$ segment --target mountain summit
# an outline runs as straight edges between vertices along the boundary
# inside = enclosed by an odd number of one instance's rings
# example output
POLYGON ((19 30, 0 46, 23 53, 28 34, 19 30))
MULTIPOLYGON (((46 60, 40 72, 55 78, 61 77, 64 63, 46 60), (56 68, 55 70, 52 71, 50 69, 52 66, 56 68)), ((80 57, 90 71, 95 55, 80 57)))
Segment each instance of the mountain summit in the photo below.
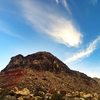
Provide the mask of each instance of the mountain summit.
POLYGON ((3 69, 0 73, 0 88, 12 88, 16 87, 21 88, 25 88, 27 87, 31 92, 37 87, 43 87, 46 91, 55 90, 63 90, 67 92, 68 93, 74 91, 92 92, 100 93, 100 84, 95 80, 90 77, 89 77, 83 73, 76 71, 72 70, 66 65, 56 57, 51 54, 52 53, 46 52, 39 52, 32 54, 25 57, 22 55, 18 55, 14 57, 11 58, 11 60, 4 70, 3 69))
POLYGON ((37 52, 39 53, 35 53, 31 55, 29 55, 25 57, 24 56, 20 54, 14 57, 12 57, 10 62, 7 66, 3 71, 15 69, 22 68, 31 68, 35 70, 41 70, 45 71, 58 72, 56 73, 60 72, 64 72, 62 71, 67 72, 71 71, 70 70, 67 65, 66 65, 62 62, 56 57, 51 54, 52 53, 46 52, 37 52))

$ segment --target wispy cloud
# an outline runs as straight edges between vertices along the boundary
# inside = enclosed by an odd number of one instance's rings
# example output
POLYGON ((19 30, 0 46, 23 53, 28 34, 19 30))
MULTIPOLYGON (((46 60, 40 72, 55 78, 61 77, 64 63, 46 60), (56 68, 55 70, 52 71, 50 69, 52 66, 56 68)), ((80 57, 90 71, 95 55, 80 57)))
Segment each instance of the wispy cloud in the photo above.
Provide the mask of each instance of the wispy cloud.
POLYGON ((68 0, 56 0, 57 4, 61 3, 65 8, 69 14, 72 14, 68 4, 68 0))
POLYGON ((100 43, 100 36, 98 36, 93 42, 89 44, 89 46, 85 49, 75 54, 71 57, 66 60, 65 61, 66 65, 68 63, 72 63, 73 62, 81 59, 82 58, 88 57, 88 56, 94 52, 97 47, 98 43, 100 43))
POLYGON ((2 21, 0 21, 0 32, 3 34, 5 34, 9 36, 21 39, 21 36, 18 34, 17 34, 11 30, 10 29, 8 26, 9 25, 5 25, 7 24, 2 21))
POLYGON ((59 1, 60 0, 55 0, 58 5, 59 1))
POLYGON ((77 27, 72 20, 65 17, 56 11, 55 9, 55 12, 53 6, 52 9, 49 5, 47 6, 46 6, 37 1, 25 0, 21 0, 20 4, 21 4, 23 15, 25 19, 33 28, 34 29, 36 29, 42 32, 43 33, 47 34, 53 38, 54 40, 67 46, 71 46, 75 47, 79 45, 81 42, 82 38, 82 34, 78 28, 77 27))

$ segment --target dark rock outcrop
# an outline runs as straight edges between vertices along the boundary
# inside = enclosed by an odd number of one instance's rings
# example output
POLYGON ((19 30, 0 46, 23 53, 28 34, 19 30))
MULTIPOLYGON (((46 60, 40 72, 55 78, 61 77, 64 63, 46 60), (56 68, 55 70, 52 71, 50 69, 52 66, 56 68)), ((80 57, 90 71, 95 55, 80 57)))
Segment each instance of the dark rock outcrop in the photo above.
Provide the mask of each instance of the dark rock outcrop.
POLYGON ((46 52, 39 52, 31 55, 29 55, 25 57, 21 55, 18 55, 14 57, 12 57, 10 62, 7 66, 3 71, 15 69, 20 68, 29 68, 29 67, 35 70, 42 70, 54 72, 59 72, 64 71, 65 72, 69 72, 70 70, 67 65, 66 65, 57 58, 50 53, 46 52))

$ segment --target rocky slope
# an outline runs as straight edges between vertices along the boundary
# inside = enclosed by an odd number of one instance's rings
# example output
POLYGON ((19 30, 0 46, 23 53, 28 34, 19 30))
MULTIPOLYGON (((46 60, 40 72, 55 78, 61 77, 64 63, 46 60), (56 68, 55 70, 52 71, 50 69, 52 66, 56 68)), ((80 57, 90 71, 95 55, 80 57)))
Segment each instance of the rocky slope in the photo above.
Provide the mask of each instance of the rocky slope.
POLYGON ((94 77, 93 79, 99 83, 100 85, 100 78, 94 77))
POLYGON ((46 52, 39 52, 34 54, 33 54, 25 57, 21 55, 18 55, 14 57, 12 57, 10 62, 6 67, 5 69, 0 72, 0 88, 9 89, 13 89, 16 87, 20 89, 26 88, 29 89, 29 90, 32 94, 36 88, 41 88, 45 91, 50 93, 54 91, 66 91, 66 93, 76 92, 76 91, 80 92, 91 93, 100 93, 100 84, 95 80, 89 77, 83 73, 79 73, 81 72, 71 70, 71 69, 57 58, 50 53, 46 52))

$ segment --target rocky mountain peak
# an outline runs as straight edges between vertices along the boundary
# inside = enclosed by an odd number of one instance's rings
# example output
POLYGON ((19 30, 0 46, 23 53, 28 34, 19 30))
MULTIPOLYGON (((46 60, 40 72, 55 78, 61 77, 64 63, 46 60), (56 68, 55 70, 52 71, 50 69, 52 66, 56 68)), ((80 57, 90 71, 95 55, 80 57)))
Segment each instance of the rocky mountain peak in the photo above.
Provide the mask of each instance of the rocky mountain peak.
POLYGON ((7 66, 3 71, 6 70, 10 70, 18 68, 31 68, 35 70, 41 70, 48 71, 59 72, 66 71, 64 72, 68 71, 67 72, 71 70, 66 66, 68 65, 66 65, 62 62, 56 57, 51 54, 52 53, 46 52, 38 52, 33 54, 32 54, 25 57, 24 56, 20 54, 14 57, 12 57, 10 62, 7 66))

